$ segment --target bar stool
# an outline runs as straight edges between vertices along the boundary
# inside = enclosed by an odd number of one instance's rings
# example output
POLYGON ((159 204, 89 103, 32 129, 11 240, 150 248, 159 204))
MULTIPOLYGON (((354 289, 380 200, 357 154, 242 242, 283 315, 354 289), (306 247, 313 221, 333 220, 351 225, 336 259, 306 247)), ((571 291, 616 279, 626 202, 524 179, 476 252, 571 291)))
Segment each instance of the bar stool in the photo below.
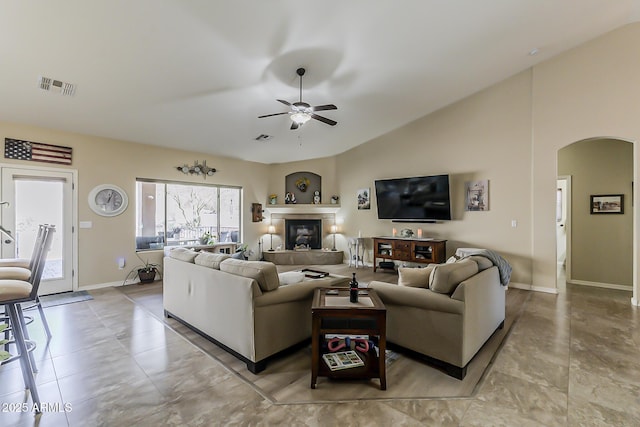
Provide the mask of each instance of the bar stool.
MULTIPOLYGON (((40 224, 38 228, 38 231, 31 258, 30 260, 18 258, 10 259, 0 259, 0 280, 8 279, 13 280, 28 281, 33 284, 33 280, 32 273, 36 270, 38 263, 42 263, 44 269, 44 261, 42 257, 47 255, 43 252, 44 244, 45 232, 49 226, 40 224)), ((23 307, 23 310, 29 310, 33 308, 38 308, 41 320, 43 324, 47 337, 50 339, 52 335, 38 296, 36 298, 31 305, 27 307, 23 307)), ((30 321, 33 319, 27 316, 30 321)), ((8 332, 5 332, 5 338, 8 332)))
POLYGON ((33 375, 32 364, 29 357, 30 353, 35 347, 35 343, 25 339, 24 330, 24 321, 19 303, 31 296, 32 286, 28 282, 13 280, 3 280, 4 283, 0 284, 0 304, 4 305, 10 323, 14 341, 19 354, 1 362, 0 366, 19 359, 20 361, 25 386, 30 392, 33 402, 36 406, 36 411, 40 413, 40 400, 33 375))
MULTIPOLYGON (((51 334, 39 300, 38 293, 39 287, 46 262, 47 255, 50 249, 55 226, 49 225, 41 225, 34 249, 35 259, 32 265, 32 270, 28 281, 16 279, 4 279, 0 280, 0 290, 6 285, 8 291, 8 296, 15 295, 15 289, 29 289, 26 295, 20 294, 21 298, 14 301, 10 300, 6 302, 6 298, 0 300, 0 305, 5 304, 6 310, 8 312, 7 304, 14 303, 22 329, 22 333, 26 341, 30 340, 26 325, 27 323, 23 314, 22 303, 32 303, 31 309, 34 305, 38 306, 48 338, 51 338, 51 334)), ((29 351, 29 357, 33 372, 38 372, 33 355, 29 351)), ((9 317, 11 328, 5 329, 5 339, 8 339, 8 332, 16 326, 9 317)), ((28 317, 29 321, 34 320, 28 317)), ((0 291, 0 297, 3 293, 0 291)))
POLYGON ((55 226, 43 225, 39 231, 39 241, 34 250, 39 253, 33 265, 29 281, 8 279, 0 280, 0 305, 4 305, 10 324, 10 329, 13 335, 13 341, 18 349, 18 354, 0 363, 1 366, 16 360, 20 360, 25 386, 29 390, 37 412, 40 412, 40 400, 33 375, 37 371, 32 353, 36 346, 35 342, 29 340, 21 304, 38 301, 38 291, 48 252, 50 248, 55 226))

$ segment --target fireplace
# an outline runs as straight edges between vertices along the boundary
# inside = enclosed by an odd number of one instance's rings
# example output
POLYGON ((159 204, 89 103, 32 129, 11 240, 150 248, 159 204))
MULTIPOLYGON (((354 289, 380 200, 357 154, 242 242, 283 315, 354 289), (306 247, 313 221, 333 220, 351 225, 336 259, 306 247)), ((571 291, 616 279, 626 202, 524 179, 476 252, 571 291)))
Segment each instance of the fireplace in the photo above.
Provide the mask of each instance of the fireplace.
POLYGON ((285 219, 285 248, 289 250, 297 250, 320 249, 322 248, 322 238, 321 234, 322 224, 322 219, 285 219))

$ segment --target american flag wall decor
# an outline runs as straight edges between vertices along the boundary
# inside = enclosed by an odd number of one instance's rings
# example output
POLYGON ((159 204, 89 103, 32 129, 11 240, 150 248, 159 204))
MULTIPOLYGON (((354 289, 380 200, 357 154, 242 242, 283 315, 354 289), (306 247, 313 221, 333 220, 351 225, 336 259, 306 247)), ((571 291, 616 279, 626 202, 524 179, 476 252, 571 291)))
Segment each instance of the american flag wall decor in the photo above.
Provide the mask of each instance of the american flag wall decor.
POLYGON ((68 147, 54 145, 7 138, 5 138, 5 144, 4 157, 8 159, 13 159, 51 163, 63 165, 72 165, 72 148, 68 147))

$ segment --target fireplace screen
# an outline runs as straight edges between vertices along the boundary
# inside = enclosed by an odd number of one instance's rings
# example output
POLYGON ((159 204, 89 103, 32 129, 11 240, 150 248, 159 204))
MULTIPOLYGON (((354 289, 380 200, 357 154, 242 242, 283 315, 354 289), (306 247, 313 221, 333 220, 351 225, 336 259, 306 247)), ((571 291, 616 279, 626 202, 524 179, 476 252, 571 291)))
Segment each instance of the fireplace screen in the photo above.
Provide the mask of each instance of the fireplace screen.
POLYGON ((311 220, 307 219, 293 220, 285 219, 286 235, 286 249, 295 250, 321 249, 321 220, 311 220))

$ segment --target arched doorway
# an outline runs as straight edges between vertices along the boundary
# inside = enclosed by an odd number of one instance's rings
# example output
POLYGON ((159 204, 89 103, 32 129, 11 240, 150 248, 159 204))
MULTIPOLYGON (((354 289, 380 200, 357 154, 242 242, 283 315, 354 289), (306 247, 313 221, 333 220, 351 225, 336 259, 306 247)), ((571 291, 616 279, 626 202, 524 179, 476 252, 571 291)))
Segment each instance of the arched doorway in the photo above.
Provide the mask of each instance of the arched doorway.
MULTIPOLYGON (((633 196, 634 166, 634 143, 618 138, 607 138, 601 137, 577 141, 558 150, 557 157, 557 176, 570 177, 571 187, 571 198, 567 202, 571 212, 566 247, 567 264, 571 267, 566 270, 566 282, 574 284, 633 291, 634 281, 634 200, 633 196)), ((562 250, 561 233, 557 232, 557 251, 562 250)), ((558 288, 563 289, 559 278, 558 288)))

